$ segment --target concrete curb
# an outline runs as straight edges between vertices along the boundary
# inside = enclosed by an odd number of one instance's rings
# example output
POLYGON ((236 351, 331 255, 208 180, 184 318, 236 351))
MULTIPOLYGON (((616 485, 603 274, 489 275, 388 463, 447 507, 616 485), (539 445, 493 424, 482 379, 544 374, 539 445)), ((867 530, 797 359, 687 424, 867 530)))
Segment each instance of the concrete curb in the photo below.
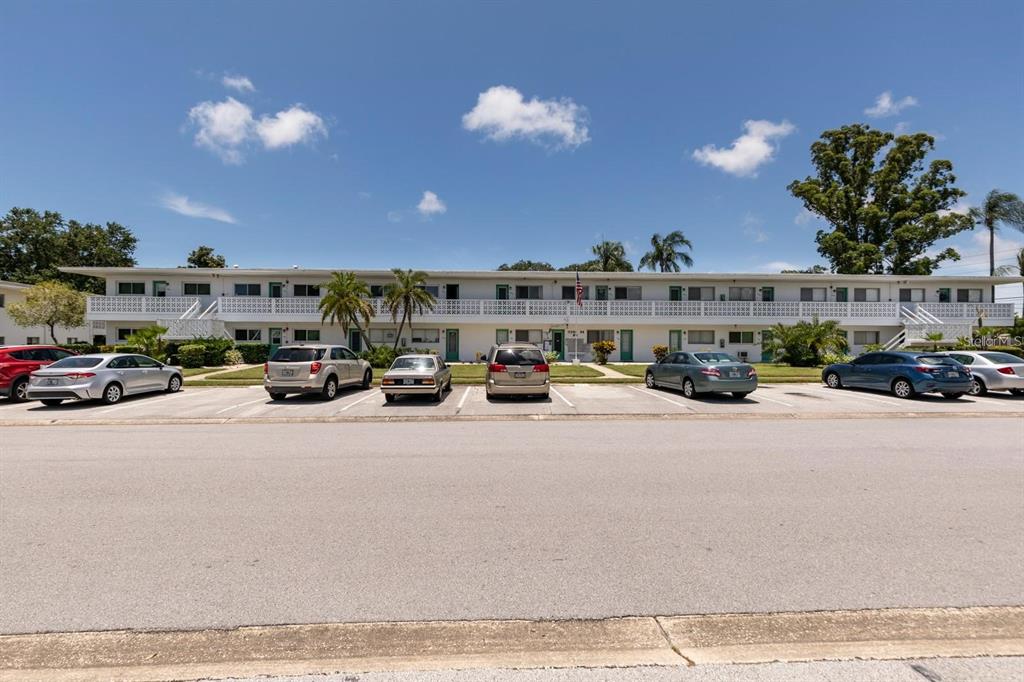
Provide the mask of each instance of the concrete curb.
POLYGON ((324 673, 487 668, 598 667, 653 665, 684 666, 713 663, 864 659, 895 659, 940 656, 1018 656, 1024 654, 1024 607, 969 607, 789 613, 627 617, 590 620, 540 621, 508 620, 321 624, 246 627, 226 630, 78 632, 0 636, 0 680, 74 682, 109 680, 132 682, 268 675, 304 675, 324 673))

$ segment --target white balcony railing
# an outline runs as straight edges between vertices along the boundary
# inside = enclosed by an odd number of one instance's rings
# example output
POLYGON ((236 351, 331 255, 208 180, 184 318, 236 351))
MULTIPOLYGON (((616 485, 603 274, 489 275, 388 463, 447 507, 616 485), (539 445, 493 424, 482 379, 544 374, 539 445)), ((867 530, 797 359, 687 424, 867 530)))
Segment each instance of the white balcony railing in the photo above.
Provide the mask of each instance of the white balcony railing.
POLYGON ((87 313, 91 316, 98 316, 106 314, 117 315, 137 314, 146 317, 162 318, 179 316, 185 313, 198 303, 198 299, 194 297, 158 297, 136 296, 93 296, 87 298, 87 313))
POLYGON ((1012 322, 1014 315, 1014 305, 1010 303, 974 303, 916 303, 917 309, 922 309, 942 320, 960 319, 976 321, 980 316, 985 320, 1008 320, 1012 322))

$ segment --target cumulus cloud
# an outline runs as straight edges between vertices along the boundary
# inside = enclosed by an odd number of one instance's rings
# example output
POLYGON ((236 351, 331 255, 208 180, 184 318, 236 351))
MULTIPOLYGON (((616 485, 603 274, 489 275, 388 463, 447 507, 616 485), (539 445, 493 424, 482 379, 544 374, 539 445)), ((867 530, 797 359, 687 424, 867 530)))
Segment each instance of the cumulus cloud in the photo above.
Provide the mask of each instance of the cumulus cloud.
POLYGON ((518 90, 512 87, 500 85, 491 88, 479 94, 476 106, 462 117, 463 127, 469 131, 485 133, 487 138, 497 141, 519 138, 555 148, 576 148, 589 141, 587 109, 568 98, 542 100, 537 98, 526 100, 518 90))
POLYGON ((432 191, 424 191, 421 199, 417 206, 417 210, 422 216, 429 217, 435 215, 444 214, 447 210, 446 204, 432 191))
POLYGON ((272 116, 262 116, 256 127, 256 132, 266 149, 276 149, 290 146, 303 142, 308 142, 319 136, 327 137, 327 130, 322 118, 316 114, 305 109, 300 105, 295 105, 290 108, 279 112, 272 116))
POLYGON ((878 96, 874 105, 864 110, 865 114, 872 117, 879 118, 893 116, 898 114, 908 107, 916 106, 918 102, 916 98, 912 96, 906 96, 899 100, 894 100, 891 91, 886 91, 878 96))
POLYGON ((772 160, 777 148, 775 141, 795 132, 795 127, 787 121, 776 123, 765 120, 749 120, 744 123, 745 133, 733 141, 729 148, 719 148, 710 143, 692 153, 694 159, 704 165, 709 165, 739 177, 756 177, 757 168, 772 160))
POLYGON ((208 219, 231 224, 236 224, 236 220, 230 213, 223 209, 190 200, 187 196, 169 192, 160 197, 160 203, 164 208, 185 216, 208 219))
POLYGON ((221 80, 223 86, 241 93, 255 91, 255 87, 249 78, 241 75, 224 75, 221 80))

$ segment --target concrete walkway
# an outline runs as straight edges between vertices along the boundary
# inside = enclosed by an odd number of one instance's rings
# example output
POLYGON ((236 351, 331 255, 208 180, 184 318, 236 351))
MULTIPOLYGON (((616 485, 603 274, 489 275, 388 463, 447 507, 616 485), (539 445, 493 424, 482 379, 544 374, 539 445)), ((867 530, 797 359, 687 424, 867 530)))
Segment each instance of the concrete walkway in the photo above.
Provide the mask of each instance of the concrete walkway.
POLYGON ((210 370, 199 374, 195 374, 185 377, 187 380, 204 379, 221 374, 257 367, 261 366, 262 362, 258 364, 240 364, 217 368, 205 368, 210 370))

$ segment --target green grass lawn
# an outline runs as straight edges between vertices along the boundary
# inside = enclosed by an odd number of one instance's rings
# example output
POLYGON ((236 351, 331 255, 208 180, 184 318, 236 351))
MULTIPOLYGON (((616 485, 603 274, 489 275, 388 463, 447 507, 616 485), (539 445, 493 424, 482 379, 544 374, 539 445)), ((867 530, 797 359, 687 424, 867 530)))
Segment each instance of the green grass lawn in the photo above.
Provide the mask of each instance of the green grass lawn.
MULTIPOLYGON (((600 372, 592 368, 583 366, 565 365, 556 364, 551 366, 551 379, 570 378, 595 378, 603 376, 600 372)), ((485 365, 481 364, 451 365, 453 380, 462 383, 467 383, 471 380, 483 381, 485 365)))
POLYGON ((218 381, 238 379, 254 380, 258 380, 262 381, 264 375, 262 366, 259 366, 222 373, 212 377, 208 377, 207 380, 212 381, 218 381))
MULTIPOLYGON (((764 363, 752 363, 757 370, 760 381, 768 383, 803 382, 816 382, 821 380, 821 368, 811 367, 793 367, 784 364, 764 363)), ((644 376, 647 365, 637 364, 609 364, 608 367, 623 374, 640 378, 644 376)))
POLYGON ((224 368, 209 368, 203 367, 201 368, 181 368, 180 371, 184 377, 189 377, 214 371, 217 371, 224 368))

